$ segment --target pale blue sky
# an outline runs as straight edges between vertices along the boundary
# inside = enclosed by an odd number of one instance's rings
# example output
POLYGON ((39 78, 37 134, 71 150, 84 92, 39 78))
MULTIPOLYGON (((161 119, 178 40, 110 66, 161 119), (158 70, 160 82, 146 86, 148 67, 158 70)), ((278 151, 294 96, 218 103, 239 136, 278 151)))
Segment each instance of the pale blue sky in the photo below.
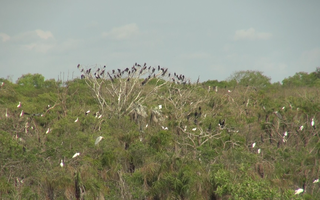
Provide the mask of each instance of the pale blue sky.
POLYGON ((76 67, 79 62, 84 66, 100 66, 107 65, 108 69, 130 67, 136 62, 149 65, 167 67, 172 72, 181 73, 195 82, 200 75, 200 81, 213 80, 224 80, 236 71, 245 70, 260 70, 274 82, 280 81, 301 71, 312 72, 320 65, 320 28, 319 24, 320 16, 320 0, 306 1, 288 0, 250 1, 246 0, 238 1, 152 1, 148 0, 126 1, 82 1, 64 0, 48 1, 40 0, 26 1, 2 1, 0 8, 0 77, 6 78, 10 76, 14 81, 25 73, 40 73, 48 79, 58 77, 60 73, 70 74, 68 78, 81 76, 76 67))

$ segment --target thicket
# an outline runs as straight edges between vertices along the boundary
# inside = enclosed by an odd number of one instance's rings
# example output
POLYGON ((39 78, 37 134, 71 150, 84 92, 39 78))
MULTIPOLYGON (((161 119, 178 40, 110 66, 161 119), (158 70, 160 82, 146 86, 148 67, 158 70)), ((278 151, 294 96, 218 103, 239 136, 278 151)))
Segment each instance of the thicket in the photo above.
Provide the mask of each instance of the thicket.
POLYGON ((320 199, 319 183, 315 180, 319 178, 320 136, 318 123, 320 119, 320 95, 318 70, 311 74, 299 73, 284 80, 282 84, 271 84, 269 79, 260 72, 247 71, 234 73, 228 80, 219 82, 212 80, 200 83, 192 83, 171 73, 156 69, 154 73, 148 68, 140 73, 143 67, 136 66, 134 73, 124 75, 126 69, 105 72, 99 71, 100 75, 84 72, 83 78, 64 82, 53 80, 45 80, 41 74, 28 74, 23 76, 15 83, 1 78, 0 99, 0 199, 181 199, 320 199), (305 191, 298 195, 293 194, 299 187, 305 191), (96 146, 95 141, 98 136, 104 137, 96 146), (310 125, 313 118, 315 126, 310 125), (81 154, 73 158, 75 153, 81 154), (314 77, 311 81, 307 76, 314 77))

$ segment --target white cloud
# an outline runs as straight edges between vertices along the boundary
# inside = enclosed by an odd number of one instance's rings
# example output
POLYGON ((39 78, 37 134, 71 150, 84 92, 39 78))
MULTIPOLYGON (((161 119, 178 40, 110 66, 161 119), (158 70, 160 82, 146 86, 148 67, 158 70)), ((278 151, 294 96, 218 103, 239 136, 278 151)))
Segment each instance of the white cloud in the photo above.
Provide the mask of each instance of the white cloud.
POLYGON ((257 32, 254 28, 250 28, 246 30, 243 30, 245 29, 235 31, 234 40, 266 40, 271 38, 272 36, 272 34, 271 33, 263 32, 257 32))
POLYGON ((43 39, 47 39, 51 37, 53 38, 53 34, 49 31, 45 31, 38 29, 36 30, 35 31, 35 32, 39 37, 43 39))
POLYGON ((9 40, 10 40, 10 36, 4 33, 0 33, 0 37, 1 37, 3 42, 5 42, 9 40))
POLYGON ((111 31, 107 32, 103 32, 102 35, 104 37, 109 37, 113 39, 120 40, 128 39, 134 36, 139 34, 139 30, 138 26, 134 23, 133 23, 122 26, 113 28, 111 31))

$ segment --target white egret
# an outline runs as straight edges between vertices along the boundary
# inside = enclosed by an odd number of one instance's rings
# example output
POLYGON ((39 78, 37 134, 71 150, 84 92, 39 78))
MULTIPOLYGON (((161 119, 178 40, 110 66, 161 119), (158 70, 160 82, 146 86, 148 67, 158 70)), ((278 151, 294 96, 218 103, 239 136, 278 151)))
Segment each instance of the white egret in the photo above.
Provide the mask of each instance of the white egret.
POLYGON ((302 131, 304 127, 303 125, 301 126, 300 126, 299 130, 302 131))
POLYGON ((285 130, 284 137, 288 136, 288 132, 286 131, 285 130))
POLYGON ((78 116, 77 119, 74 121, 75 123, 78 122, 78 116))
POLYGON ((282 107, 282 110, 286 109, 284 108, 286 107, 282 107))
POLYGON ((146 129, 148 126, 148 124, 146 124, 146 129))
POLYGON ((260 155, 261 151, 260 147, 257 151, 258 155, 259 153, 260 155))
POLYGON ((74 154, 72 158, 74 158, 80 155, 80 153, 78 152, 74 154))
POLYGON ((100 136, 96 138, 95 145, 97 145, 103 138, 104 137, 100 136))
POLYGON ((157 106, 160 108, 158 109, 162 109, 162 105, 157 106))
POLYGON ((315 127, 314 128, 315 125, 314 119, 313 117, 311 121, 311 125, 314 129, 315 127))
POLYGON ((19 108, 21 107, 21 102, 18 102, 20 103, 16 106, 19 108))
POLYGON ((24 115, 24 111, 22 110, 20 114, 20 118, 21 117, 24 115))
POLYGON ((253 149, 256 145, 256 143, 253 143, 252 146, 253 149))
POLYGON ((101 113, 98 117, 99 120, 102 116, 102 115, 101 113))
POLYGON ((316 179, 312 182, 314 183, 318 183, 319 181, 319 179, 316 179))
POLYGON ((46 134, 47 134, 51 131, 49 127, 46 132, 46 134))
POLYGON ((61 158, 60 166, 63 167, 64 165, 63 160, 61 158))
POLYGON ((305 189, 300 188, 296 190, 295 191, 295 195, 302 193, 304 190, 305 189))
POLYGON ((192 131, 196 131, 197 129, 198 128, 193 128, 192 131))

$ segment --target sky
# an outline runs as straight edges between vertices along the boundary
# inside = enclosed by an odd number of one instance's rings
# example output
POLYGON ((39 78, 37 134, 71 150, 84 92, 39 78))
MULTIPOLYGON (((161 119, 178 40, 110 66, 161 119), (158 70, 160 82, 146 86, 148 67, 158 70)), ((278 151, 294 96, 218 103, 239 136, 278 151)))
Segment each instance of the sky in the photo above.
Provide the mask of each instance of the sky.
POLYGON ((200 76, 200 81, 215 80, 224 81, 237 71, 249 70, 260 71, 266 76, 271 78, 271 82, 279 82, 298 72, 314 72, 320 65, 320 0, 314 0, 303 1, 297 0, 280 0, 256 1, 252 0, 230 1, 203 1, 180 0, 170 1, 166 0, 158 1, 145 0, 129 1, 122 0, 114 1, 104 0, 98 1, 68 0, 58 0, 54 1, 38 0, 27 1, 21 0, 12 1, 2 0, 0 8, 0 78, 7 78, 15 82, 20 77, 25 74, 41 73, 46 79, 73 79, 81 75, 76 66, 80 64, 85 68, 107 66, 107 70, 130 67, 136 62, 142 64, 146 62, 148 66, 159 66, 170 69, 168 71, 184 75, 195 82, 200 76))

